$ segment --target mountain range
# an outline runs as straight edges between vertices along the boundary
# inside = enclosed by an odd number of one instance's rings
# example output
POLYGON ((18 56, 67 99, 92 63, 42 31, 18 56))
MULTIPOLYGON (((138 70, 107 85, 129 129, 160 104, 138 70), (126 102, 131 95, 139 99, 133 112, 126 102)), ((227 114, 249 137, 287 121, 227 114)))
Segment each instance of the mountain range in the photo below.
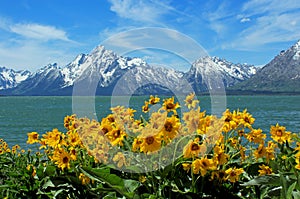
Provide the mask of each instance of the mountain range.
POLYGON ((278 55, 262 68, 254 75, 250 78, 231 87, 227 89, 239 93, 279 93, 300 94, 300 40, 287 50, 282 50, 278 55))
POLYGON ((80 54, 71 62, 65 66, 61 67, 56 64, 50 64, 41 68, 35 72, 23 71, 17 71, 0 66, 0 95, 95 95, 121 95, 168 94, 186 94, 194 90, 197 94, 212 92, 225 89, 229 92, 300 92, 300 40, 294 45, 285 51, 281 51, 272 61, 259 70, 255 65, 241 64, 235 64, 223 59, 216 57, 202 57, 192 63, 189 70, 185 72, 179 71, 172 69, 149 65, 145 61, 140 58, 123 57, 107 49, 103 46, 98 46, 88 54, 80 54))

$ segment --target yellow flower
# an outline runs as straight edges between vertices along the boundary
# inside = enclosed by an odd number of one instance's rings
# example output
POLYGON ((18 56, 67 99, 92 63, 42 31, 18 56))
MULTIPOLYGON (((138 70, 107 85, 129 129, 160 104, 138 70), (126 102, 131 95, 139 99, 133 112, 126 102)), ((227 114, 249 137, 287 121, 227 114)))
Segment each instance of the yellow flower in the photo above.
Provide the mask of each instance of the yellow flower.
POLYGON ((275 158, 275 149, 277 146, 276 144, 271 141, 270 142, 269 140, 268 145, 265 149, 265 151, 266 161, 269 162, 269 160, 274 160, 275 158))
POLYGON ((232 147, 237 148, 237 146, 239 141, 234 137, 230 138, 229 137, 228 141, 232 147))
POLYGON ((241 158, 241 159, 243 162, 246 158, 246 155, 245 154, 246 148, 242 146, 239 147, 241 158))
POLYGON ((27 165, 26 169, 29 171, 32 171, 32 174, 31 174, 33 178, 36 174, 36 170, 35 166, 31 165, 33 164, 28 164, 30 165, 27 165))
POLYGON ((152 132, 152 134, 156 134, 158 133, 164 128, 165 122, 167 119, 167 112, 163 112, 157 111, 159 112, 153 112, 151 115, 150 120, 149 118, 149 123, 147 124, 147 128, 150 128, 152 132))
POLYGON ((115 119, 113 114, 110 114, 108 115, 104 118, 102 118, 101 123, 101 124, 106 123, 107 123, 111 124, 115 122, 115 119))
POLYGON ((191 94, 187 95, 185 100, 183 101, 187 102, 185 104, 186 107, 187 105, 188 109, 196 108, 196 107, 199 102, 199 101, 194 99, 195 97, 195 93, 189 93, 191 94))
POLYGON ((295 143, 297 144, 297 146, 294 150, 299 152, 300 150, 300 142, 295 143))
POLYGON ((204 176, 207 172, 208 170, 212 170, 216 169, 216 168, 212 159, 209 159, 205 157, 202 157, 202 158, 194 160, 192 163, 192 169, 194 174, 199 174, 200 172, 201 176, 204 176))
POLYGON ((70 146, 76 147, 77 146, 82 146, 81 138, 80 138, 78 133, 75 131, 70 131, 68 132, 67 133, 67 140, 70 146))
POLYGON ((165 99, 163 104, 162 107, 162 108, 168 112, 172 111, 172 112, 176 114, 176 112, 177 114, 176 109, 180 107, 180 106, 178 102, 174 103, 174 97, 166 99, 165 99))
POLYGON ((144 176, 139 176, 139 182, 144 183, 146 182, 147 178, 147 177, 143 175, 144 176))
POLYGON ((231 113, 229 110, 230 109, 226 109, 225 113, 224 111, 222 118, 220 119, 225 122, 224 123, 223 126, 222 131, 227 132, 231 131, 232 130, 236 129, 238 124, 237 123, 236 112, 231 113))
POLYGON ((127 165, 125 156, 124 155, 122 152, 118 152, 113 158, 113 160, 116 164, 117 162, 117 167, 120 168, 127 165))
POLYGON ((38 140, 39 134, 36 132, 32 132, 27 134, 28 136, 28 138, 27 143, 30 144, 36 143, 40 141, 38 140))
POLYGON ((78 176, 79 180, 81 180, 82 185, 86 185, 90 183, 90 178, 86 176, 82 173, 80 173, 79 178, 78 176))
POLYGON ((176 137, 177 134, 181 124, 179 119, 176 116, 172 115, 172 116, 167 118, 163 126, 161 133, 163 138, 166 143, 170 143, 168 142, 175 137, 176 137))
POLYGON ((211 177, 210 180, 216 180, 220 183, 226 180, 226 176, 225 171, 221 170, 217 170, 219 171, 214 171, 211 173, 211 177))
POLYGON ((100 128, 101 129, 101 133, 104 135, 110 132, 110 130, 111 132, 113 128, 111 123, 108 122, 108 120, 102 120, 100 128))
POLYGON ((204 117, 205 113, 204 112, 200 112, 200 107, 199 107, 195 110, 193 109, 188 112, 183 113, 183 117, 182 118, 184 122, 185 130, 185 135, 189 135, 193 133, 197 132, 198 129, 200 124, 200 119, 204 117))
POLYGON ((50 157, 53 162, 59 167, 57 168, 61 168, 63 171, 65 168, 70 169, 70 165, 71 157, 69 153, 62 148, 56 148, 54 152, 52 157, 50 157))
POLYGON ((278 122, 276 125, 277 126, 271 126, 270 130, 271 138, 275 141, 281 144, 285 143, 286 141, 288 142, 292 142, 291 137, 291 132, 285 131, 285 127, 283 126, 279 126, 278 122))
POLYGON ((257 149, 257 150, 254 151, 254 154, 253 154, 256 159, 258 159, 264 157, 266 153, 266 149, 263 143, 259 144, 259 145, 257 149))
POLYGON ((64 137, 61 132, 58 131, 58 129, 54 129, 50 132, 48 132, 41 137, 43 137, 40 142, 41 144, 46 146, 48 145, 50 147, 54 148, 59 147, 60 141, 61 143, 61 138, 63 138, 64 137))
POLYGON ((228 161, 229 155, 225 153, 224 149, 224 145, 218 146, 217 144, 214 148, 214 158, 212 158, 216 161, 214 161, 216 165, 222 165, 226 163, 228 161))
POLYGON ((264 165, 261 165, 259 166, 260 170, 258 170, 259 174, 259 176, 270 174, 272 174, 272 169, 270 167, 263 164, 264 165))
POLYGON ((247 109, 246 109, 242 112, 238 112, 240 119, 240 124, 241 124, 248 128, 251 128, 251 126, 254 122, 255 120, 252 116, 252 115, 247 112, 247 109))
POLYGON ((225 171, 226 177, 226 179, 233 183, 237 182, 239 180, 239 176, 245 171, 241 168, 238 168, 238 169, 234 167, 235 168, 230 168, 225 171))
POLYGON ((190 172, 189 171, 191 168, 191 164, 189 163, 182 163, 183 168, 186 172, 190 172))
POLYGON ((140 149, 140 145, 141 145, 143 141, 141 139, 137 138, 135 138, 132 144, 132 151, 135 152, 139 150, 140 149))
POLYGON ((297 164, 296 164, 295 168, 299 170, 300 170, 300 160, 298 156, 295 160, 297 164))
POLYGON ((71 159, 72 160, 77 160, 77 154, 75 148, 71 147, 70 146, 69 151, 71 159))
POLYGON ((203 156, 206 151, 206 146, 202 145, 199 144, 199 138, 195 138, 194 140, 190 140, 186 146, 184 147, 183 152, 183 157, 185 158, 189 158, 198 157, 200 153, 201 153, 203 156))
POLYGON ((161 148, 161 139, 159 134, 153 134, 152 129, 150 128, 144 128, 142 133, 138 138, 143 141, 142 142, 140 145, 140 151, 148 154, 149 153, 157 151, 161 148))
POLYGON ((151 95, 149 100, 149 104, 153 105, 158 103, 160 100, 161 99, 156 96, 155 97, 151 95))
POLYGON ((71 131, 76 129, 77 125, 76 127, 75 118, 77 116, 73 115, 69 116, 69 115, 65 117, 64 120, 64 126, 67 130, 71 130, 71 131))
POLYGON ((265 140, 263 139, 266 139, 266 134, 263 134, 261 129, 252 129, 251 132, 246 135, 245 135, 247 140, 249 140, 249 142, 260 143, 261 143, 265 140))
POLYGON ((143 106, 142 107, 142 111, 145 113, 149 112, 150 108, 149 107, 149 102, 147 101, 145 101, 145 105, 143 106))
POLYGON ((113 147, 114 146, 119 145, 119 146, 123 146, 123 141, 125 136, 127 136, 127 134, 123 131, 117 128, 114 128, 114 129, 106 134, 106 135, 110 141, 113 147))

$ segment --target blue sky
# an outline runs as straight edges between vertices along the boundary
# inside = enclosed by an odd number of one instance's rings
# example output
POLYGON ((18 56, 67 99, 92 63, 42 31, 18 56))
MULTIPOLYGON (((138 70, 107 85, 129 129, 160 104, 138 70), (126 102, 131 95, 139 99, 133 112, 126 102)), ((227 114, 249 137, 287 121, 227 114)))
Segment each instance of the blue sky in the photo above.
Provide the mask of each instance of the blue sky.
MULTIPOLYGON (((300 5, 298 0, 252 0, 244 1, 238 0, 234 1, 226 0, 168 0, 164 1, 156 0, 90 0, 86 1, 78 0, 66 1, 58 0, 2 0, 0 6, 0 65, 17 70, 24 69, 34 71, 41 67, 54 62, 61 66, 70 62, 80 53, 89 53, 94 48, 108 39, 121 32, 128 31, 138 28, 153 27, 173 30, 193 40, 203 47, 209 55, 224 58, 235 63, 247 63, 257 65, 263 65, 267 63, 282 50, 288 48, 300 39, 300 5)), ((141 52, 135 54, 131 52, 131 56, 140 55, 148 61, 164 64, 180 62, 181 57, 172 56, 167 52, 159 58, 153 53, 146 54, 141 52)), ((182 68, 178 63, 178 69, 184 70, 187 68, 182 68)), ((135 42, 132 38, 129 42, 135 42)))

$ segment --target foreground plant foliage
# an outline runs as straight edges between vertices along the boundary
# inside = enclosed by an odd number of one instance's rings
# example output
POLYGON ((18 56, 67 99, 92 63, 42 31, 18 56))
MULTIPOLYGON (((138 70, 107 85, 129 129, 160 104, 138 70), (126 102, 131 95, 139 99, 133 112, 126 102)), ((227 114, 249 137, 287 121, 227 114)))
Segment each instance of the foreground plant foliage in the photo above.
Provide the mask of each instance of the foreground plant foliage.
POLYGON ((260 128, 253 128, 255 119, 246 111, 234 111, 226 110, 220 118, 208 114, 200 109, 199 102, 193 93, 185 98, 185 104, 179 104, 173 97, 162 100, 156 96, 151 96, 142 108, 144 115, 136 118, 134 114, 136 110, 119 106, 111 108, 112 113, 98 121, 85 118, 78 118, 74 115, 66 116, 64 120, 65 132, 54 129, 41 135, 36 132, 28 133, 27 143, 32 145, 34 150, 23 150, 17 145, 10 148, 4 140, 0 139, 0 192, 1 198, 138 198, 300 198, 300 181, 299 177, 300 163, 300 141, 299 136, 288 131, 278 124, 270 127, 270 132, 263 132, 260 128))

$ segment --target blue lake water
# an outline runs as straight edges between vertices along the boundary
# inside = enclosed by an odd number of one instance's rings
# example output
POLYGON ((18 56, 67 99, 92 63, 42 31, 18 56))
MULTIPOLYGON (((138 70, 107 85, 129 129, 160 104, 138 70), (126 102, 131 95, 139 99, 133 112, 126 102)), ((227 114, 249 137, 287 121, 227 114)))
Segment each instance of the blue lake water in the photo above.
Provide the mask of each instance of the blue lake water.
MULTIPOLYGON (((112 101, 110 97, 104 97, 100 96, 86 100, 76 101, 71 97, 37 96, 29 96, 25 97, 0 97, 0 137, 6 140, 10 146, 18 143, 22 147, 27 148, 26 142, 27 138, 27 132, 36 131, 42 134, 55 128, 64 131, 63 124, 63 118, 67 115, 73 114, 73 110, 83 110, 80 114, 84 114, 84 110, 96 109, 94 113, 90 112, 99 120, 110 112, 109 106, 119 104, 126 104, 137 110, 136 116, 138 117, 141 113, 141 107, 148 96, 131 97, 130 99, 123 97, 118 97, 112 101)), ((287 130, 297 133, 300 133, 300 96, 278 96, 261 95, 257 96, 227 96, 219 101, 223 104, 221 108, 228 108, 232 110, 238 109, 242 110, 246 108, 256 119, 254 127, 260 127, 267 133, 271 125, 278 123, 287 127, 287 130), (224 105, 224 99, 226 100, 224 105)), ((218 99, 212 102, 210 96, 199 96, 200 104, 202 110, 206 110, 210 114, 213 103, 219 103, 218 99)))

